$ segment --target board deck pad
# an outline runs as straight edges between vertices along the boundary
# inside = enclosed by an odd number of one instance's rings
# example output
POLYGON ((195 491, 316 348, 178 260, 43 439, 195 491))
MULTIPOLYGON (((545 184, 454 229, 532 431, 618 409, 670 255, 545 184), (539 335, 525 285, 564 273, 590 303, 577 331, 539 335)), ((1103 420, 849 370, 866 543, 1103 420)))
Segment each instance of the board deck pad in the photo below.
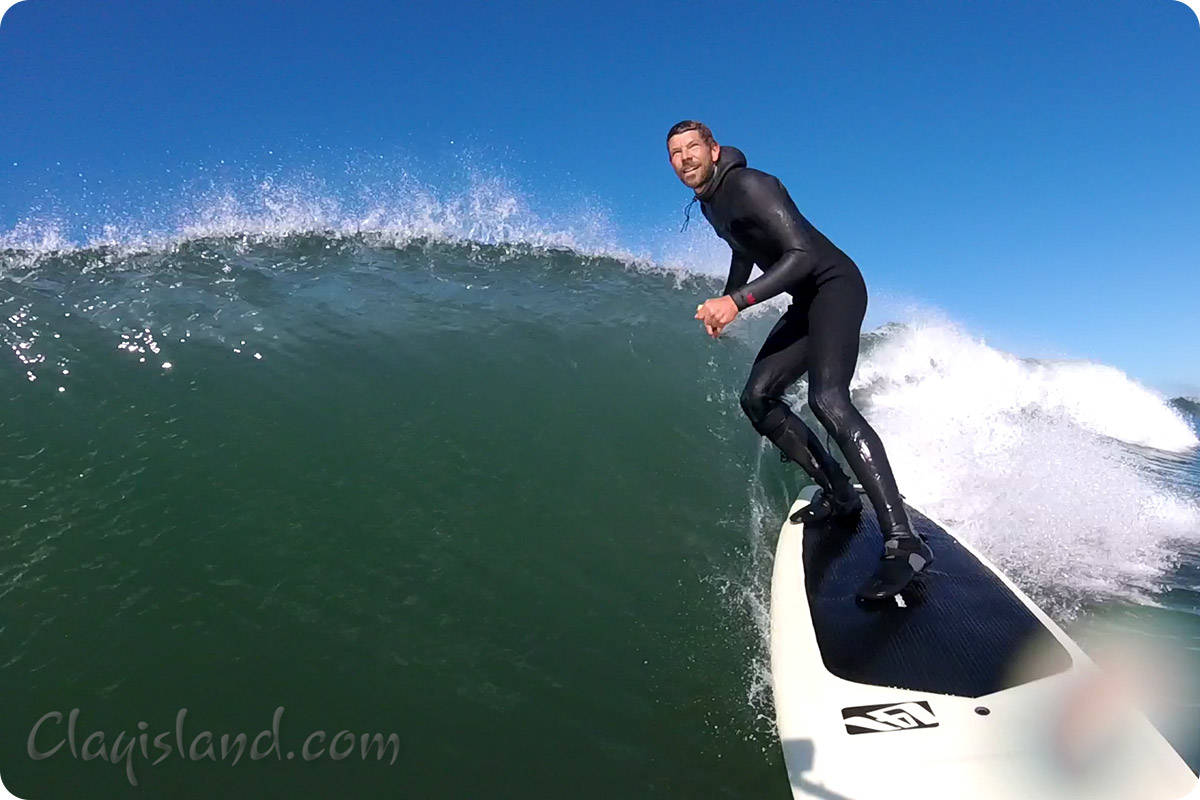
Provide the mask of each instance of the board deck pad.
POLYGON ((933 548, 934 560, 901 595, 903 606, 892 600, 870 603, 855 600, 856 589, 871 575, 882 553, 882 535, 872 506, 863 494, 863 511, 856 523, 848 522, 804 526, 803 557, 807 595, 817 642, 826 669, 839 678, 860 683, 976 698, 1066 670, 1073 664, 1069 652, 992 570, 983 564, 936 523, 906 504, 911 523, 933 548), (1013 668, 1014 654, 1036 649, 1040 657, 1017 673, 1013 668))

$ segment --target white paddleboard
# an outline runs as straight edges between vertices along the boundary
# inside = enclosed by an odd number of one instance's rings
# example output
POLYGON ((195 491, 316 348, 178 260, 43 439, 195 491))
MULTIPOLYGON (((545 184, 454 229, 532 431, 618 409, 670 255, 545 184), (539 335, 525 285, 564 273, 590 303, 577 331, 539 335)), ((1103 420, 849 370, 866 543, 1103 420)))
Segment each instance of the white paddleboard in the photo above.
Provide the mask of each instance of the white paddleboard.
MULTIPOLYGON (((841 528, 784 523, 777 546, 771 593, 771 668, 778 729, 794 798, 837 800, 1179 800, 1195 789, 1197 777, 1159 732, 1121 696, 1105 690, 1101 673, 1083 651, 997 568, 931 518, 909 507, 912 523, 932 545, 936 560, 898 599, 874 605, 855 601, 855 590, 870 575, 881 553, 881 534, 866 496, 862 518, 841 528)), ((813 486, 795 502, 788 516, 809 503, 813 486)))

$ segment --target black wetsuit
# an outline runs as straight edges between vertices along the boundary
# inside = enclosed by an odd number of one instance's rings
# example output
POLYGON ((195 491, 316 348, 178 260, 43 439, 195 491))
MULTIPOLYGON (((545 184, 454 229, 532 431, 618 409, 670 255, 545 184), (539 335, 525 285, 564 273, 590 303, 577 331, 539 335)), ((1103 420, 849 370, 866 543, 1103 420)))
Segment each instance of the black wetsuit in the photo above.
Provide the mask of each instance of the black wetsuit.
POLYGON ((867 304, 866 286, 855 263, 816 229, 800 213, 780 181, 769 174, 746 166, 745 156, 736 148, 722 145, 713 177, 695 193, 705 217, 732 249, 732 260, 725 290, 740 310, 787 291, 793 301, 769 334, 755 360, 740 403, 756 430, 774 443, 788 458, 799 463, 826 492, 845 487, 848 478, 815 436, 783 400, 784 391, 807 371, 809 382, 808 402, 814 414, 836 441, 875 508, 884 536, 913 535, 881 440, 851 402, 849 387, 858 357, 860 331, 867 304), (764 271, 760 278, 747 282, 755 263, 764 271))

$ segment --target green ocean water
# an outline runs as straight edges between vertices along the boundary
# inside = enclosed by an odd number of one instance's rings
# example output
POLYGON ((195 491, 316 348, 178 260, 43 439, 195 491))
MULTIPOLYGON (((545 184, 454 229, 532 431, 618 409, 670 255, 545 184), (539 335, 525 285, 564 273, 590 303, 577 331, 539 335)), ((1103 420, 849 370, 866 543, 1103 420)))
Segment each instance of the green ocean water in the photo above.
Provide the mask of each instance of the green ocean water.
MULTIPOLYGON (((313 234, 190 239, 146 252, 96 248, 56 255, 0 254, 4 341, 0 566, 0 774, 11 792, 28 798, 107 797, 789 797, 787 778, 773 727, 767 637, 771 553, 785 510, 804 481, 751 430, 737 404, 749 364, 776 315, 750 316, 714 343, 691 317, 696 304, 720 288, 714 280, 559 249, 313 234), (204 733, 256 736, 282 707, 277 753, 236 763, 204 758, 204 733), (330 755, 328 742, 338 733, 396 735, 384 758, 330 755), (73 708, 78 750, 92 733, 103 736, 105 756, 86 760, 65 742, 49 757, 33 760, 28 748, 44 752, 66 739, 73 708), (307 761, 300 748, 315 730, 326 733, 324 756, 307 761)), ((1194 449, 1165 453, 1150 447, 1131 457, 1180 505, 1181 522, 1162 531, 1141 570, 1152 577, 1133 588, 1049 580, 998 550, 997 559, 1066 625, 1099 614, 1140 630, 1139 614, 1174 621, 1174 649, 1200 668, 1200 549, 1187 550, 1200 478, 1194 449)), ((867 336, 865 353, 904 334, 897 328, 867 336)), ((855 391, 868 410, 879 383, 855 391)), ((1200 696, 1184 698, 1200 721, 1200 696)), ((1200 750, 1183 751, 1196 769, 1200 750)))

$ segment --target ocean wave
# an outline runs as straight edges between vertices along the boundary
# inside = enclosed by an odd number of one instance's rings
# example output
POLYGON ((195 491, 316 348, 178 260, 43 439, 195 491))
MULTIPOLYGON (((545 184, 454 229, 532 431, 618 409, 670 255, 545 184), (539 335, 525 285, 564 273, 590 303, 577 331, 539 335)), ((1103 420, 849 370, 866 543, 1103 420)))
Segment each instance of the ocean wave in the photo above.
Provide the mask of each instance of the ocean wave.
MULTIPOLYGON (((363 214, 313 194, 271 185, 242 200, 223 194, 196 208, 166 234, 129 233, 138 227, 114 225, 85 242, 70 242, 61 227, 29 220, 0 239, 0 276, 13 296, 5 301, 4 341, 28 381, 65 393, 79 380, 76 363, 128 356, 156 370, 178 370, 199 356, 195 342, 214 343, 239 357, 270 359, 289 352, 302 362, 316 335, 351 342, 382 334, 397 343, 427 341, 441 329, 488 338, 499 325, 547 325, 547 341, 559 341, 566 330, 617 363, 637 346, 636 328, 674 337, 714 278, 710 272, 672 268, 569 226, 549 226, 494 185, 451 201, 412 193, 402 202, 363 214), (614 351, 587 336, 620 327, 614 351), (668 282, 643 273, 669 274, 668 282)), ((923 312, 868 333, 852 389, 885 443, 902 490, 913 502, 949 523, 1061 615, 1068 616, 1090 597, 1151 595, 1178 560, 1171 542, 1200 532, 1200 513, 1194 496, 1163 480, 1155 468, 1196 450, 1199 441, 1186 404, 1170 402, 1111 366, 1081 361, 1036 361, 1000 351, 936 314, 923 312)), ((713 345, 699 333, 655 366, 683 380, 718 347, 734 390, 727 412, 747 432, 736 403, 736 384, 784 299, 778 298, 740 319, 725 344, 713 345)))

